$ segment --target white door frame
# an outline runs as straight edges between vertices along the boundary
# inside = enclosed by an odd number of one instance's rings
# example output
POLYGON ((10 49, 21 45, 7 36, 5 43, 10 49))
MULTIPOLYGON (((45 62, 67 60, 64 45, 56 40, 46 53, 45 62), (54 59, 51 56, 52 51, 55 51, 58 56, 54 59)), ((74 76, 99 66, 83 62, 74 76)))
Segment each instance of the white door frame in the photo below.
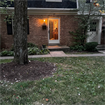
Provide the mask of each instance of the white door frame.
POLYGON ((99 43, 97 44, 101 44, 101 38, 102 26, 102 17, 98 17, 93 20, 97 21, 97 25, 96 29, 97 27, 96 32, 92 32, 88 31, 88 34, 91 36, 87 37, 87 42, 91 42, 92 36, 93 33, 96 37, 97 35, 97 39, 95 40, 94 39, 92 40, 97 42, 99 43))
POLYGON ((60 18, 48 18, 48 43, 51 44, 55 44, 53 43, 59 44, 60 42, 60 18), (58 40, 49 40, 49 34, 50 36, 49 29, 49 20, 51 19, 58 19, 58 40))

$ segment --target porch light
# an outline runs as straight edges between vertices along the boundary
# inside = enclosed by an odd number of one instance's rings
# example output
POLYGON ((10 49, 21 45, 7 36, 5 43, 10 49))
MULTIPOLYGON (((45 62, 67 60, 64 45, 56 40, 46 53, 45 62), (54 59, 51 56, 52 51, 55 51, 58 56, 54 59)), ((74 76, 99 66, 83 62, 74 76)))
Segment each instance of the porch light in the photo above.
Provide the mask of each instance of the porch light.
POLYGON ((43 20, 44 22, 43 26, 42 24, 42 29, 45 30, 46 30, 47 27, 45 23, 45 19, 43 20))

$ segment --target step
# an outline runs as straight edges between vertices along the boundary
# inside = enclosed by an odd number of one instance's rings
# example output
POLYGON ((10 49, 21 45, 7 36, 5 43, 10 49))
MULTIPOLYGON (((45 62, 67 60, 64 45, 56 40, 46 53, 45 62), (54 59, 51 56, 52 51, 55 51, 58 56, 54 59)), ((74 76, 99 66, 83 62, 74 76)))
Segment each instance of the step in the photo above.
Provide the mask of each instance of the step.
POLYGON ((98 45, 96 48, 99 50, 105 50, 105 45, 98 45))
POLYGON ((71 49, 67 46, 54 45, 53 46, 49 45, 51 46, 47 46, 47 50, 48 49, 51 51, 62 51, 66 52, 70 50, 71 49))

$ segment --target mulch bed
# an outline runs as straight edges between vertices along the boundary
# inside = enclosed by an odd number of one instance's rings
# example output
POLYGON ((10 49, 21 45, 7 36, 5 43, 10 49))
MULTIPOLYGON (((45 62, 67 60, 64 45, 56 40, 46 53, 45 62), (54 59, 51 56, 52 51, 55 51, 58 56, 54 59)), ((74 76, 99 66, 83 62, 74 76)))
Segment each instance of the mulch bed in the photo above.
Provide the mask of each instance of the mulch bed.
POLYGON ((32 62, 28 62, 30 63, 25 65, 20 65, 13 62, 2 64, 0 64, 0 69, 1 67, 0 71, 1 75, 0 76, 0 80, 4 80, 8 81, 17 82, 27 80, 37 80, 41 78, 43 78, 47 76, 51 76, 56 69, 55 68, 54 64, 48 62, 34 61, 30 61, 32 62))

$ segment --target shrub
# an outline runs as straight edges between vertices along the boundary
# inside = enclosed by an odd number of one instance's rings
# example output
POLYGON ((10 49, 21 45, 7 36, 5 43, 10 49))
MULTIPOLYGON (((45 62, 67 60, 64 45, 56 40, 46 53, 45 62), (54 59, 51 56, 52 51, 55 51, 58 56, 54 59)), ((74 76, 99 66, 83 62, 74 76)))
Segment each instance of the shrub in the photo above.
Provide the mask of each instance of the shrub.
POLYGON ((14 52, 12 51, 5 50, 1 52, 0 55, 1 56, 13 56, 14 54, 14 52))
POLYGON ((41 50, 39 48, 35 47, 29 47, 28 50, 28 54, 31 55, 35 55, 38 54, 36 55, 41 54, 41 50))
MULTIPOLYGON (((49 50, 44 48, 40 49, 34 44, 32 43, 28 43, 28 54, 31 55, 35 55, 44 54, 48 54, 50 51, 49 50)), ((13 56, 14 54, 14 47, 12 45, 11 51, 5 50, 0 53, 0 56, 13 56)))
POLYGON ((44 49, 43 47, 41 51, 43 54, 47 54, 51 52, 47 49, 45 47, 44 49))
POLYGON ((32 43, 27 43, 27 47, 36 47, 38 46, 32 43))
POLYGON ((35 55, 44 54, 48 54, 49 52, 49 50, 48 49, 44 49, 44 47, 41 51, 39 48, 35 47, 29 47, 28 50, 28 54, 31 55, 35 55))
POLYGON ((96 46, 99 44, 96 42, 89 42, 85 44, 86 51, 96 51, 96 46))
POLYGON ((70 50, 83 51, 85 50, 85 47, 81 45, 76 45, 72 47, 70 47, 70 50))

